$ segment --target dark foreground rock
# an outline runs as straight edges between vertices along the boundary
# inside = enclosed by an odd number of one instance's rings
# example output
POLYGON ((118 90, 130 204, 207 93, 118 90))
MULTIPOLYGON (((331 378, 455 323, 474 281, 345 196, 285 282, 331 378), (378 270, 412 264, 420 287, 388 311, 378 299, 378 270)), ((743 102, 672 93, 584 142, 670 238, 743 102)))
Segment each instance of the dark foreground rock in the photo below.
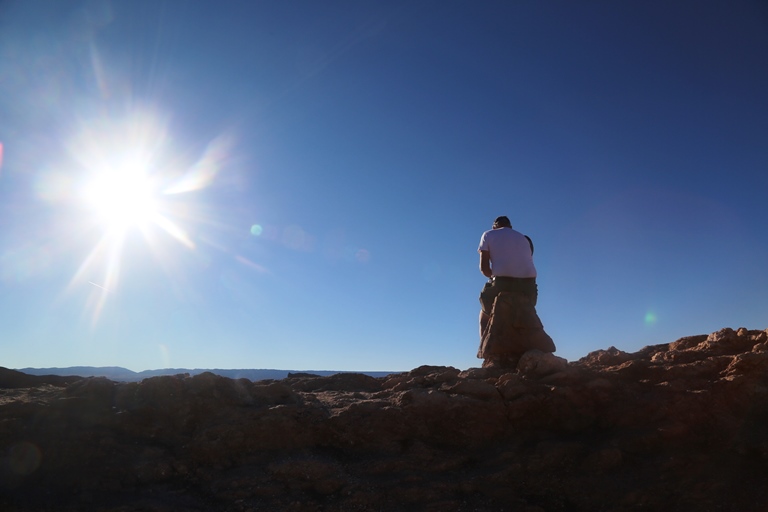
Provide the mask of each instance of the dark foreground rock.
POLYGON ((300 374, 278 381, 234 380, 209 374, 150 378, 138 383, 118 383, 98 378, 59 380, 0 369, 0 511, 330 511, 768 511, 768 332, 725 329, 710 335, 693 336, 628 354, 610 347, 569 363, 551 354, 531 351, 523 356, 516 371, 425 366, 381 379, 353 373, 324 377, 300 374))

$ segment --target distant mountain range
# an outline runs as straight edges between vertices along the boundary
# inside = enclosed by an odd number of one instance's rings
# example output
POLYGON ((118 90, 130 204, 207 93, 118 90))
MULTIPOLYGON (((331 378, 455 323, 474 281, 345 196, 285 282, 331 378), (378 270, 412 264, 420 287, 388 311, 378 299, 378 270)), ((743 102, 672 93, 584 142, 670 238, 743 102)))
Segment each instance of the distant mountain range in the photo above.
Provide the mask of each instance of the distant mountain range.
POLYGON ((101 367, 77 366, 62 368, 22 368, 16 370, 26 374, 38 376, 48 375, 92 377, 105 377, 109 380, 123 382, 136 382, 147 378, 168 375, 188 374, 192 376, 207 372, 233 379, 244 378, 253 381, 271 379, 278 380, 286 378, 291 374, 309 374, 321 376, 328 376, 343 373, 360 373, 374 377, 383 377, 396 372, 372 372, 320 371, 304 371, 265 369, 193 369, 175 368, 152 370, 137 372, 121 367, 101 367))

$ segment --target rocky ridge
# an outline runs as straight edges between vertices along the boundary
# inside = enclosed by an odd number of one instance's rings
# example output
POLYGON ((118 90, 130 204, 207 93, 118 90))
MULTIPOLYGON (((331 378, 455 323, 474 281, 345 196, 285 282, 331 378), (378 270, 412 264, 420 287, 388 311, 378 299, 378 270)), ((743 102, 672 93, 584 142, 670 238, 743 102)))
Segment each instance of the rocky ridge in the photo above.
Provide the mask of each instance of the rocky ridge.
POLYGON ((515 370, 423 366, 408 372, 377 378, 355 373, 324 377, 295 373, 284 379, 253 382, 208 374, 155 377, 132 383, 117 383, 101 378, 37 377, 0 369, 0 509, 6 511, 80 510, 127 511, 509 511, 760 511, 768 509, 768 331, 727 328, 708 335, 693 336, 627 353, 610 347, 573 362, 533 350, 525 354, 515 370))

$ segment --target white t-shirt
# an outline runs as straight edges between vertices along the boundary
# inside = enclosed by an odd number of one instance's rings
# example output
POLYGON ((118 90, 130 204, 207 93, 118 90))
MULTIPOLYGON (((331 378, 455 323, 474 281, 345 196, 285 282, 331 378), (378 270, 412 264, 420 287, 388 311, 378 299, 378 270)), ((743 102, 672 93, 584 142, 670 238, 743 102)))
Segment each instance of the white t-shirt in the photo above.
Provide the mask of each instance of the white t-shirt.
POLYGON ((536 269, 533 262, 531 247, 527 238, 522 234, 508 227, 485 231, 481 237, 479 251, 489 251, 493 276, 502 276, 524 278, 537 277, 536 269))

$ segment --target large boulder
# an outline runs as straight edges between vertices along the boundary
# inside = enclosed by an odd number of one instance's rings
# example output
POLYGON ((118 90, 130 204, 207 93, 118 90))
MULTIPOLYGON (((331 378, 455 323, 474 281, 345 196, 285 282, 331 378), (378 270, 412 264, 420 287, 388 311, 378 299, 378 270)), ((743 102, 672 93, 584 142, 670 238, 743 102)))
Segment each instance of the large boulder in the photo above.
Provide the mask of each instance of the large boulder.
POLYGON ((543 325, 536 311, 534 306, 526 295, 520 293, 502 292, 495 299, 491 317, 483 334, 477 357, 486 360, 486 363, 497 364, 504 366, 515 366, 520 357, 530 350, 537 350, 544 353, 553 353, 556 349, 553 339, 544 331, 543 325))

